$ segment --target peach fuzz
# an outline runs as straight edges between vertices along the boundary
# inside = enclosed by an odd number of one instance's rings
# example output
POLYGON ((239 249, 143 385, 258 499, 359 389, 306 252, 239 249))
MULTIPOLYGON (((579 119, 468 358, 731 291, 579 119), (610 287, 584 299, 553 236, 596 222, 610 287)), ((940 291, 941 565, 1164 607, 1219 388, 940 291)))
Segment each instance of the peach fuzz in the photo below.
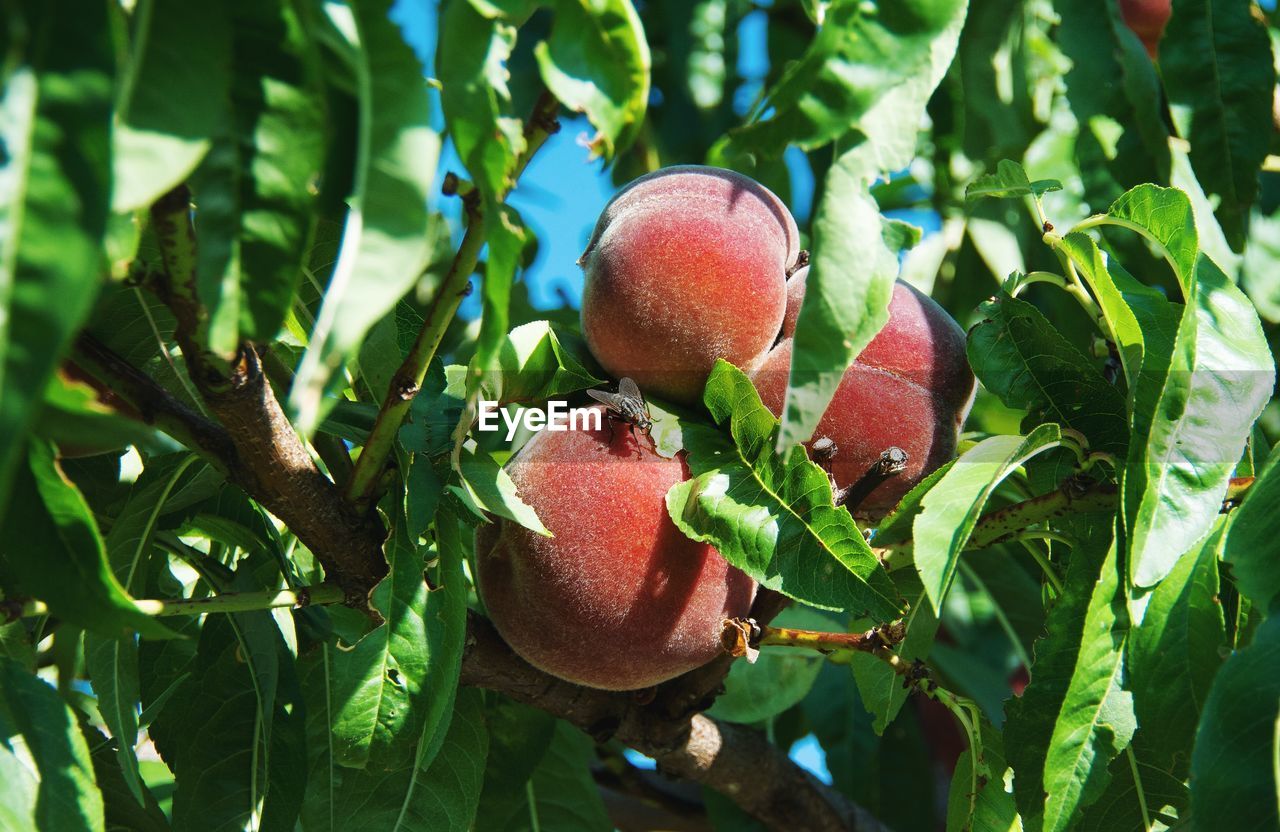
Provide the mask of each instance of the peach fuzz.
POLYGON ((785 313, 786 272, 799 258, 799 235, 792 215, 775 195, 749 178, 725 169, 678 165, 639 178, 622 190, 603 211, 580 263, 585 271, 581 319, 583 334, 595 358, 613 377, 632 376, 646 393, 685 403, 698 402, 706 378, 718 357, 749 369, 760 361, 774 340, 785 313))
POLYGON ((711 546, 690 540, 677 529, 666 512, 665 496, 670 487, 689 476, 684 460, 659 457, 649 436, 615 423, 611 439, 608 423, 599 431, 540 432, 507 465, 521 498, 533 508, 554 537, 544 537, 503 519, 479 529, 475 540, 479 592, 492 622, 513 650, 537 668, 572 682, 596 688, 626 690, 649 687, 699 666, 719 656, 722 619, 747 615, 755 594, 756 582, 723 560, 711 546))
MULTIPOLYGON (((961 426, 972 403, 976 382, 967 362, 964 331, 938 304, 901 280, 895 284, 889 308, 890 319, 848 370, 812 438, 830 438, 838 448, 830 466, 838 487, 845 488, 859 482, 888 447, 905 449, 909 458, 904 472, 883 479, 852 508, 857 516, 878 517, 892 508, 910 488, 954 455, 961 426)), ((792 340, 788 337, 775 347, 752 377, 764 403, 775 415, 781 412, 791 362, 792 340)), ((797 308, 803 297, 803 284, 789 287, 792 305, 797 308)), ((805 280, 802 271, 791 280, 805 280)))

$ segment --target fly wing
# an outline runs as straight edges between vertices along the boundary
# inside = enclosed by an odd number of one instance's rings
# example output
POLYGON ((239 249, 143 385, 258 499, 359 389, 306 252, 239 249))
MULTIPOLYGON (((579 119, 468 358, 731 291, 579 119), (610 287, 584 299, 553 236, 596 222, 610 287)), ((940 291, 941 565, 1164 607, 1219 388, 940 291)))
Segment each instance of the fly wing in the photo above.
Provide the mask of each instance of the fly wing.
POLYGON ((634 399, 643 403, 643 397, 638 386, 634 380, 628 377, 623 377, 619 382, 618 394, 623 397, 634 399))
POLYGON ((591 389, 584 391, 592 398, 616 410, 620 410, 622 405, 622 397, 617 394, 606 391, 591 389))

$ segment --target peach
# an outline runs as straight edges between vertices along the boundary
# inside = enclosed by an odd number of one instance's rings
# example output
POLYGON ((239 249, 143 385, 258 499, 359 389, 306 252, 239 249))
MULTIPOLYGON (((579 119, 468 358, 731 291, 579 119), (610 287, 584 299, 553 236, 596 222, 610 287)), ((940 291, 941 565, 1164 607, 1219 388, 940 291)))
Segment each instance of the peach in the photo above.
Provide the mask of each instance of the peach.
POLYGON ((1171 0, 1119 0, 1119 7, 1126 26, 1137 35, 1144 45, 1152 60, 1156 60, 1158 56, 1158 45, 1172 13, 1171 0))
MULTIPOLYGON (((966 360, 964 331, 938 304, 901 280, 895 286, 889 308, 889 321, 847 370, 813 437, 833 440, 837 449, 829 464, 838 487, 847 488, 857 485, 850 507, 859 517, 878 517, 892 508, 910 488, 954 455, 961 425, 968 412, 975 390, 975 380, 966 360), (908 454, 905 470, 884 478, 867 474, 890 446, 900 448, 908 454)), ((791 362, 792 340, 788 337, 776 346, 752 376, 763 402, 775 415, 781 412, 791 362)), ((788 293, 795 308, 803 298, 804 270, 794 276, 788 293)))
POLYGON ((601 431, 538 432, 507 466, 522 499, 533 508, 553 537, 544 537, 506 520, 480 527, 475 538, 479 594, 495 627, 516 653, 538 668, 574 683, 611 690, 631 690, 655 685, 718 657, 722 619, 747 615, 755 594, 755 581, 723 560, 713 547, 690 540, 679 531, 666 513, 665 493, 689 474, 684 460, 659 457, 649 436, 615 424, 612 437, 607 422, 601 431))
POLYGON ((749 178, 725 169, 678 165, 636 179, 613 198, 603 211, 580 263, 585 271, 581 318, 586 343, 601 366, 615 377, 633 377, 645 392, 687 404, 698 402, 707 376, 719 357, 745 368, 757 365, 775 339, 786 307, 786 272, 799 258, 799 234, 790 212, 773 193, 749 178))

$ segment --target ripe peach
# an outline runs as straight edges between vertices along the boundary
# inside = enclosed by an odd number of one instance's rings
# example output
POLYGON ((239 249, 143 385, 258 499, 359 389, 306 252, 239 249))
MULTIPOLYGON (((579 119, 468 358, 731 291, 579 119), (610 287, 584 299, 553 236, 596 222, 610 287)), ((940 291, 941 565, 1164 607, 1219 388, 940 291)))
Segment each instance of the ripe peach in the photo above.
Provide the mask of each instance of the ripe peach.
POLYGON ((581 318, 584 336, 595 358, 613 377, 632 376, 645 392, 689 404, 700 400, 703 384, 718 357, 748 369, 758 363, 773 342, 784 314, 786 271, 799 257, 799 234, 790 212, 773 193, 749 178, 725 169, 678 165, 636 179, 613 198, 601 215, 580 263, 585 271, 581 318))
POLYGON ((479 593, 496 628, 516 653, 540 669, 579 684, 615 691, 649 687, 699 666, 719 655, 722 619, 747 615, 755 593, 755 581, 724 561, 711 546, 687 539, 668 517, 664 499, 668 488, 689 476, 684 460, 659 457, 649 437, 616 424, 612 438, 607 424, 599 431, 538 432, 507 467, 522 499, 533 507, 553 537, 543 537, 506 520, 480 527, 475 538, 479 593))
POLYGON ((1120 0, 1119 5, 1122 17, 1126 25, 1135 33, 1145 46, 1152 60, 1156 60, 1158 56, 1158 45, 1172 13, 1171 0, 1120 0))
MULTIPOLYGON (((891 509, 910 488, 954 455, 960 427, 970 408, 976 382, 966 360, 964 331, 936 302, 900 280, 895 286, 889 308, 890 320, 848 369, 813 437, 834 440, 838 448, 830 464, 838 487, 847 488, 861 482, 857 503, 851 507, 859 516, 876 517, 891 509), (897 447, 908 452, 907 468, 900 473, 880 480, 863 478, 887 448, 897 447)), ((775 415, 781 412, 791 362, 792 340, 788 337, 774 348, 752 377, 764 403, 775 415)), ((803 285, 789 287, 789 294, 797 308, 803 296, 803 285)), ((800 271, 791 280, 805 280, 800 271)))

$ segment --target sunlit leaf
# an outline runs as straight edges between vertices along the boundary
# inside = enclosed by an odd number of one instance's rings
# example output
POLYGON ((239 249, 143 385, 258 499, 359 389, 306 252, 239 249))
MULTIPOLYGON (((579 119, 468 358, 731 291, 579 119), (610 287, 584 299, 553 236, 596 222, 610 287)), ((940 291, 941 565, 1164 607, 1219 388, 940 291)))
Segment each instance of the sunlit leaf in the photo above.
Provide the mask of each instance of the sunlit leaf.
POLYGON ((1113 543, 1103 564, 1085 613, 1078 656, 1046 752, 1043 784, 1048 794, 1045 805, 1043 829, 1047 832, 1060 832, 1072 826, 1080 809, 1095 802, 1104 792, 1109 779, 1108 764, 1129 745, 1137 726, 1132 693, 1125 689, 1124 654, 1129 625, 1124 577, 1116 547, 1113 543))
MULTIPOLYGON (((1006 757, 1014 772, 1014 792, 1019 811, 1031 829, 1043 820, 1046 797, 1046 762, 1060 713, 1078 666, 1085 634, 1084 625, 1112 542, 1107 526, 1100 524, 1080 530, 1090 532, 1089 538, 1072 552, 1063 582, 1064 589, 1048 613, 1044 636, 1036 641, 1030 681, 1021 696, 1007 700, 1005 707, 1006 721, 1004 739, 1006 757)), ((1110 641, 1110 631, 1098 634, 1110 641)), ((1100 606, 1094 618, 1103 612, 1100 606)))
POLYGON ((4 82, 0 100, 0 145, 4 162, 0 177, 0 506, 7 501, 10 481, 20 463, 24 435, 39 406, 48 380, 76 330, 93 306, 102 263, 101 245, 106 232, 111 183, 109 159, 113 74, 113 58, 107 5, 94 3, 72 14, 48 3, 28 2, 6 9, 4 82))
POLYGON ((461 660, 467 588, 461 572, 462 560, 456 518, 442 511, 436 518, 437 553, 440 571, 430 588, 424 579, 425 553, 410 536, 403 519, 398 517, 386 550, 392 571, 374 591, 372 601, 387 621, 352 645, 323 644, 306 662, 306 692, 315 709, 310 730, 315 742, 326 740, 328 765, 350 768, 393 771, 416 760, 429 765, 431 754, 419 753, 422 736, 435 737, 437 727, 442 738, 461 660))
POLYGON ((526 142, 519 119, 513 115, 506 63, 515 45, 516 28, 501 18, 484 16, 469 2, 450 2, 441 12, 440 29, 448 34, 441 42, 437 59, 439 79, 442 85, 441 99, 450 134, 460 157, 482 194, 491 199, 511 189, 517 157, 524 151, 526 142))
POLYGON ((703 400, 718 423, 729 426, 731 435, 689 422, 682 427, 692 478, 674 486, 667 494, 667 511, 679 529, 693 539, 712 543, 724 558, 766 586, 823 609, 849 609, 884 622, 896 617, 901 610, 893 585, 846 509, 834 507, 827 474, 810 462, 802 446, 793 446, 784 459, 774 454, 778 423, 762 404, 752 384, 741 371, 720 360, 708 380, 703 400))
POLYGON ((1085 355, 1059 333, 1035 306, 1003 293, 979 306, 984 319, 971 329, 967 347, 971 365, 982 384, 1010 407, 1027 411, 1022 427, 1025 431, 1044 423, 1052 423, 1081 432, 1089 441, 1090 449, 1122 455, 1127 443, 1128 424, 1124 398, 1117 388, 1107 382, 1085 355))
POLYGON ((638 15, 630 0, 554 0, 555 20, 550 38, 534 47, 539 69, 549 90, 569 109, 585 113, 598 132, 590 146, 607 160, 629 147, 643 123, 649 96, 649 47, 638 15))
MULTIPOLYGON (((199 295, 209 311, 209 346, 220 353, 233 354, 241 338, 261 341, 275 337, 290 306, 304 264, 314 222, 313 210, 326 138, 324 102, 318 84, 317 56, 290 4, 281 0, 263 3, 247 0, 229 4, 234 62, 228 90, 218 92, 225 103, 209 154, 193 177, 196 204, 197 280, 199 295)), ((186 26, 199 36, 198 23, 189 20, 186 26)))
POLYGON ((1280 597, 1280 571, 1271 553, 1280 535, 1280 513, 1274 509, 1280 504, 1280 451, 1274 450, 1234 517, 1229 529, 1223 549, 1223 559, 1230 564, 1232 579, 1238 589, 1260 608, 1274 612, 1280 597))
POLYGON ((0 780, 0 820, 12 822, 11 829, 65 830, 69 832, 105 832, 102 797, 96 786, 88 748, 73 713, 52 687, 10 659, 0 657, 0 773, 5 774, 0 780))
MULTIPOLYGON (((427 204, 439 151, 439 136, 430 128, 428 92, 421 65, 388 15, 391 0, 359 0, 350 4, 355 75, 360 106, 354 182, 340 248, 311 337, 290 393, 289 404, 300 431, 307 436, 317 428, 329 406, 323 398, 341 382, 344 362, 357 351, 365 334, 416 281, 427 262, 430 219, 427 204)), ((467 7, 467 3, 454 3, 450 7, 467 7)))
POLYGON ((140 610, 110 569, 104 543, 91 511, 81 492, 63 476, 50 445, 32 440, 27 461, 19 470, 5 516, 0 547, 0 580, 48 603, 51 611, 63 618, 111 638, 132 638, 131 631, 155 637, 172 635, 170 630, 140 610))
POLYGON ((180 0, 139 0, 131 14, 130 73, 119 94, 118 121, 112 134, 114 177, 113 210, 122 212, 145 208, 186 179, 204 157, 227 118, 232 69, 231 26, 226 3, 187 3, 180 0))
POLYGON ((1030 195, 1038 197, 1047 192, 1061 190, 1063 185, 1055 180, 1030 180, 1022 166, 1015 162, 1005 159, 999 162, 995 173, 984 174, 974 179, 964 190, 967 201, 982 198, 1007 198, 1022 197, 1030 195))
POLYGON ((1043 424, 1025 436, 997 436, 986 439, 964 453, 922 499, 923 510, 913 521, 915 565, 935 612, 941 612, 943 599, 953 579, 959 558, 990 496, 998 484, 1029 459, 1060 444, 1061 432, 1057 424, 1043 424))

